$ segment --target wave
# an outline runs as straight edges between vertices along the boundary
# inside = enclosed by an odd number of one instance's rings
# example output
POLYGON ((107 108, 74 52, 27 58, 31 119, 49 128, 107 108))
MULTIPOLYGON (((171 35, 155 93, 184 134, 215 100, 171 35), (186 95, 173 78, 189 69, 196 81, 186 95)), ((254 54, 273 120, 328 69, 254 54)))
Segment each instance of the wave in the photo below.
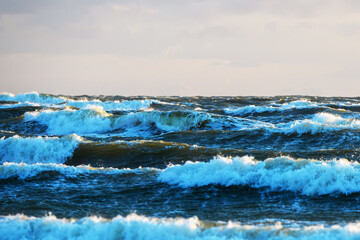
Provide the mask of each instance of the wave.
POLYGON ((8 104, 0 104, 0 109, 14 108, 27 107, 39 107, 40 105, 36 103, 33 103, 26 102, 22 103, 8 104))
POLYGON ((24 121, 36 121, 47 126, 48 127, 47 132, 50 134, 60 135, 76 133, 76 134, 93 133, 97 133, 109 131, 113 129, 111 119, 108 117, 113 115, 107 113, 100 107, 90 107, 92 108, 78 110, 70 108, 66 108, 63 110, 58 111, 50 110, 37 111, 33 112, 28 112, 25 114, 24 121))
POLYGON ((297 160, 287 157, 283 157, 271 158, 264 161, 258 161, 253 158, 248 156, 231 158, 219 157, 207 162, 187 162, 183 165, 174 165, 170 166, 160 173, 158 180, 170 184, 175 184, 185 188, 219 184, 226 186, 236 185, 249 186, 255 188, 268 188, 273 191, 291 191, 300 193, 306 195, 348 194, 360 192, 360 164, 356 162, 350 162, 345 159, 329 161, 303 160, 297 160))
POLYGON ((0 162, 33 163, 64 163, 66 159, 72 156, 73 152, 78 145, 81 140, 81 138, 75 135, 66 136, 62 137, 40 137, 23 138, 17 135, 9 138, 4 138, 0 139, 0 162))
MULTIPOLYGON (((137 140, 135 141, 119 141, 102 143, 104 142, 85 142, 80 143, 78 148, 74 151, 73 156, 65 162, 68 165, 86 165, 108 167, 124 168, 125 167, 136 168, 140 166, 147 167, 165 168, 170 163, 182 163, 187 160, 200 161, 205 161, 217 155, 229 156, 234 155, 244 155, 248 153, 243 150, 232 149, 210 148, 182 143, 160 141, 144 140, 137 140)), ((258 155, 263 154, 263 152, 259 152, 258 155)))
MULTIPOLYGON (((295 133, 300 135, 305 134, 314 134, 347 130, 360 130, 360 120, 354 117, 350 118, 345 118, 339 115, 329 113, 325 112, 314 114, 312 118, 292 121, 285 123, 280 123, 274 124, 261 121, 257 121, 248 119, 248 121, 239 122, 233 128, 233 130, 251 130, 249 131, 258 130, 263 130, 268 133, 293 134, 295 133)), ((235 118, 240 120, 241 118, 235 118)))
POLYGON ((101 107, 106 111, 116 111, 123 110, 121 111, 134 110, 143 110, 149 108, 154 101, 152 100, 126 100, 121 102, 119 101, 111 101, 103 102, 99 100, 90 100, 92 101, 84 100, 80 100, 76 101, 72 100, 68 100, 65 104, 65 105, 70 106, 77 108, 88 108, 92 106, 101 107))
POLYGON ((360 223, 358 222, 340 225, 307 224, 294 222, 291 224, 284 223, 280 221, 263 224, 244 224, 230 221, 226 223, 222 222, 208 222, 199 220, 197 217, 185 218, 159 218, 142 216, 135 214, 131 214, 125 217, 120 216, 110 219, 95 216, 78 219, 61 219, 51 215, 39 218, 22 215, 19 214, 0 218, 0 233, 3 240, 12 239, 51 239, 55 238, 62 239, 149 239, 239 239, 328 239, 356 239, 360 237, 360 223))
POLYGON ((208 129, 219 130, 230 129, 238 131, 242 131, 263 130, 268 133, 299 134, 314 134, 346 130, 360 130, 360 120, 353 118, 345 118, 338 115, 324 112, 315 114, 311 119, 296 120, 286 123, 282 123, 274 124, 250 119, 223 117, 207 113, 195 111, 174 111, 170 112, 154 111, 131 112, 123 115, 116 115, 107 113, 102 107, 96 106, 90 106, 83 109, 66 108, 62 110, 45 110, 25 113, 24 121, 35 121, 47 126, 47 133, 60 135, 69 134, 80 134, 103 133, 119 130, 123 130, 122 136, 151 136, 151 130, 155 130, 168 132, 183 131, 195 129, 208 129))
POLYGON ((310 119, 298 120, 285 124, 277 124, 278 129, 282 131, 286 134, 296 133, 300 134, 309 133, 313 134, 320 133, 337 131, 346 130, 360 130, 360 120, 353 118, 344 118, 338 115, 322 112, 324 113, 315 114, 313 118, 310 119))
POLYGON ((265 113, 279 112, 287 110, 300 109, 313 108, 317 108, 322 107, 322 105, 317 103, 312 102, 305 100, 296 100, 298 101, 294 101, 287 103, 280 104, 276 104, 261 106, 251 105, 243 107, 237 108, 225 108, 224 111, 226 113, 236 115, 240 115, 256 113, 265 113))
POLYGON ((27 163, 14 163, 4 162, 0 167, 0 179, 17 178, 21 179, 25 179, 30 178, 36 176, 41 173, 46 172, 56 172, 63 175, 67 177, 75 177, 81 174, 103 174, 101 175, 108 174, 112 175, 115 174, 139 174, 152 171, 158 171, 155 169, 147 168, 127 169, 105 168, 95 168, 87 165, 77 166, 68 166, 63 164, 47 163, 25 164, 27 163))
POLYGON ((0 94, 0 101, 13 101, 22 103, 29 102, 27 103, 47 104, 59 104, 64 102, 64 99, 55 97, 45 94, 40 94, 36 92, 31 92, 29 93, 19 94, 15 95, 10 93, 4 93, 0 94))
POLYGON ((190 111, 186 112, 179 111, 175 112, 164 112, 154 111, 132 112, 121 116, 110 114, 104 111, 102 107, 91 106, 91 107, 77 110, 69 108, 58 111, 48 110, 29 112, 25 113, 24 121, 36 121, 47 126, 48 127, 47 132, 50 134, 55 134, 60 135, 76 133, 77 134, 102 133, 122 129, 126 132, 122 135, 129 136, 137 136, 145 133, 140 131, 143 131, 155 127, 159 130, 164 131, 176 131, 187 130, 195 127, 199 127, 206 121, 211 119, 211 115, 204 113, 190 111))
POLYGON ((1 108, 12 108, 22 106, 39 106, 40 103, 42 106, 51 107, 64 107, 69 106, 77 108, 90 108, 91 106, 102 107, 106 111, 115 111, 142 110, 146 109, 150 107, 152 103, 158 103, 158 101, 143 99, 145 100, 137 100, 111 101, 101 101, 97 99, 90 100, 83 98, 79 100, 69 99, 71 98, 61 96, 57 96, 57 97, 44 94, 40 94, 36 92, 31 92, 33 93, 28 93, 15 95, 10 93, 6 93, 0 94, 0 101, 14 101, 19 103, 13 104, 0 105, 1 108))

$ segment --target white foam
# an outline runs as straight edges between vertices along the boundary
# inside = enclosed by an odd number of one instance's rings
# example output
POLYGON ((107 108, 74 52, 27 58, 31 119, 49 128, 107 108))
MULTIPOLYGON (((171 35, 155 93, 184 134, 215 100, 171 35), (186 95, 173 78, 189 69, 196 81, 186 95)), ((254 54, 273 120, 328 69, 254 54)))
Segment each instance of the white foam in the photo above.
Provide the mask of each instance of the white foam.
POLYGON ((10 93, 4 93, 0 94, 0 101, 14 101, 22 103, 28 102, 29 103, 48 104, 56 104, 63 103, 65 99, 49 96, 44 94, 40 94, 36 92, 30 92, 32 93, 19 94, 15 95, 10 93))
POLYGON ((102 107, 104 111, 127 110, 143 110, 149 108, 150 106, 154 101, 150 100, 126 100, 121 102, 119 101, 109 101, 103 102, 99 100, 90 100, 92 101, 84 100, 77 100, 79 101, 71 100, 66 101, 66 105, 78 108, 89 108, 89 106, 95 106, 102 107))
POLYGON ((14 108, 23 107, 36 106, 40 106, 39 104, 35 103, 23 102, 25 103, 9 104, 2 104, 1 103, 0 108, 4 109, 7 108, 14 108))
POLYGON ((280 124, 277 126, 279 130, 284 132, 287 134, 292 133, 296 133, 300 134, 309 133, 314 134, 316 133, 327 132, 345 130, 360 130, 360 120, 353 118, 344 118, 338 115, 327 113, 318 113, 320 114, 315 114, 313 118, 309 119, 297 120, 293 122, 285 124, 280 124))
POLYGON ((237 115, 247 114, 252 113, 256 113, 271 112, 278 111, 281 109, 276 107, 270 106, 260 106, 250 105, 248 106, 247 106, 239 108, 226 108, 224 109, 225 113, 237 115))
POLYGON ((193 127, 199 126, 203 121, 212 119, 209 114, 196 112, 169 112, 147 111, 132 113, 116 117, 114 115, 106 113, 101 106, 89 106, 89 108, 77 110, 68 108, 59 111, 47 110, 31 112, 27 112, 25 115, 24 121, 36 121, 45 125, 48 126, 47 132, 50 134, 70 134, 74 133, 78 134, 101 133, 118 129, 126 129, 126 133, 123 135, 136 136, 143 133, 154 125, 160 130, 169 131, 174 131, 187 130, 193 127))
POLYGON ((211 116, 207 113, 193 112, 170 112, 146 111, 144 112, 131 113, 117 119, 115 123, 116 126, 134 126, 139 125, 148 127, 148 126, 153 124, 159 129, 166 131, 180 131, 187 130, 193 127, 199 127, 201 123, 207 120, 211 120, 211 116))
POLYGON ((2 217, 0 219, 0 232, 1 238, 5 240, 16 239, 84 239, 88 240, 95 239, 102 239, 106 240, 119 239, 127 239, 125 240, 137 239, 150 240, 157 239, 161 240, 176 239, 186 240, 195 239, 208 239, 212 240, 223 239, 275 239, 279 240, 286 239, 358 239, 360 236, 360 222, 351 223, 344 225, 336 225, 326 226, 319 224, 305 226, 294 223, 292 227, 284 225, 280 222, 271 223, 266 225, 246 224, 242 224, 230 221, 226 223, 213 223, 209 225, 201 221, 197 217, 172 219, 170 218, 159 218, 140 216, 135 214, 131 214, 125 217, 120 216, 110 219, 106 219, 96 216, 79 219, 59 219, 52 215, 40 218, 30 217, 22 215, 17 215, 2 217))
POLYGON ((314 114, 312 118, 292 121, 287 123, 281 123, 275 124, 258 121, 253 121, 249 120, 241 122, 240 119, 235 117, 233 118, 239 119, 239 121, 234 128, 238 130, 243 130, 247 129, 251 130, 258 129, 262 129, 270 133, 278 133, 291 134, 296 133, 301 135, 306 133, 313 134, 346 130, 360 130, 360 120, 354 117, 350 118, 345 118, 338 115, 325 112, 314 114))
POLYGON ((284 190, 298 192, 305 195, 346 194, 360 192, 360 164, 356 162, 350 162, 345 159, 329 161, 301 160, 297 160, 287 157, 283 157, 271 158, 264 161, 258 161, 253 158, 248 156, 229 158, 219 157, 207 162, 187 162, 183 165, 176 165, 170 166, 160 173, 158 180, 166 183, 178 185, 182 187, 190 187, 203 186, 213 184, 218 184, 226 186, 237 185, 248 186, 256 188, 266 187, 273 191, 284 190))
MULTIPOLYGON (((40 94, 36 92, 31 92, 33 93, 28 93, 15 95, 10 93, 4 93, 0 94, 0 101, 15 101, 24 104, 26 103, 31 106, 34 104, 49 107, 64 107, 69 106, 77 108, 88 108, 91 106, 102 107, 105 111, 124 110, 141 110, 149 108, 152 103, 159 101, 147 100, 135 100, 113 101, 106 101, 104 102, 97 99, 91 100, 90 101, 86 99, 75 100, 64 97, 60 97, 50 96, 44 94, 40 94)), ((6 105, 9 107, 13 107, 20 106, 19 104, 15 105, 6 105)))
POLYGON ((317 108, 316 107, 321 107, 321 104, 314 103, 306 100, 300 100, 296 101, 293 101, 288 103, 280 104, 267 105, 263 106, 259 106, 251 105, 239 108, 226 108, 224 109, 225 113, 236 115, 248 114, 253 113, 259 113, 281 111, 292 109, 317 108))
POLYGON ((126 169, 106 168, 97 168, 85 165, 75 166, 68 166, 63 164, 47 163, 37 163, 33 164, 19 163, 14 163, 4 162, 0 167, 0 179, 5 179, 14 177, 22 179, 30 178, 35 176, 43 172, 51 171, 53 172, 57 172, 68 177, 75 177, 81 174, 95 174, 93 173, 102 174, 139 174, 152 171, 157 173, 157 169, 149 168, 126 169))
POLYGON ((111 114, 106 113, 101 107, 94 106, 84 109, 76 110, 67 108, 59 111, 47 110, 31 112, 27 112, 25 115, 24 121, 36 121, 47 126, 48 126, 47 132, 50 134, 54 134, 59 135, 77 133, 75 134, 98 133, 108 131, 113 129, 112 125, 111 114))
POLYGON ((293 101, 288 103, 280 104, 276 104, 282 109, 297 109, 312 108, 321 106, 321 104, 312 102, 307 100, 296 100, 298 101, 293 101))
POLYGON ((81 140, 78 136, 67 136, 59 138, 57 137, 39 137, 23 138, 18 136, 14 136, 6 139, 0 139, 0 162, 14 162, 18 163, 22 162, 27 163, 62 163, 66 161, 66 159, 72 156, 73 152, 78 145, 81 140))

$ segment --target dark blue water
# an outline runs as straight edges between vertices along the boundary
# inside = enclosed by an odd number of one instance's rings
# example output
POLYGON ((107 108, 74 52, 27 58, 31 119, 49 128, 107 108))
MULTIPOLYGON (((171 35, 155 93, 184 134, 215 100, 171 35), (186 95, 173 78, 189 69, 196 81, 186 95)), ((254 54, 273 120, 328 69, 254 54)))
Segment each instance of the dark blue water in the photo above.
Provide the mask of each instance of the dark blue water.
POLYGON ((264 97, 140 97, 104 96, 57 96, 34 93, 16 95, 0 94, 0 230, 4 239, 41 239, 52 238, 75 239, 210 239, 281 239, 285 238, 314 239, 325 236, 330 239, 359 238, 360 232, 359 212, 360 182, 359 148, 360 132, 360 98, 333 98, 298 96, 264 97))

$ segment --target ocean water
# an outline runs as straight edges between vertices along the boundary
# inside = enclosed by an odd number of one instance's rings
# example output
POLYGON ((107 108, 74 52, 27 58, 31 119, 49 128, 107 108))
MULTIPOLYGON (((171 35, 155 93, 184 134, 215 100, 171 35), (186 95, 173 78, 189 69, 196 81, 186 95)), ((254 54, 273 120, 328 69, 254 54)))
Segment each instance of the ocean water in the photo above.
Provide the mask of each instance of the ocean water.
POLYGON ((180 97, 66 96, 32 93, 14 95, 3 92, 0 96, 0 239, 360 239, 360 163, 359 159, 360 123, 360 98, 292 96, 260 97, 180 97))

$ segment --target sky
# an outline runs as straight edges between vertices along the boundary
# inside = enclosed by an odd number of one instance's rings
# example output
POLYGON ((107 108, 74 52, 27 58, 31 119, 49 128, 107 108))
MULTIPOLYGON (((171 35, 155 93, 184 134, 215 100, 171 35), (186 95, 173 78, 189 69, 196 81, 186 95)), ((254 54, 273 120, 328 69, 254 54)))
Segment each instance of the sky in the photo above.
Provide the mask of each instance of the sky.
POLYGON ((0 0, 0 92, 22 93, 32 91, 45 93, 75 95, 154 95, 158 96, 181 95, 233 95, 237 96, 286 95, 354 96, 360 96, 360 1, 356 0, 185 0, 178 1, 164 0, 135 0, 127 1, 117 0, 31 0, 0 0))

